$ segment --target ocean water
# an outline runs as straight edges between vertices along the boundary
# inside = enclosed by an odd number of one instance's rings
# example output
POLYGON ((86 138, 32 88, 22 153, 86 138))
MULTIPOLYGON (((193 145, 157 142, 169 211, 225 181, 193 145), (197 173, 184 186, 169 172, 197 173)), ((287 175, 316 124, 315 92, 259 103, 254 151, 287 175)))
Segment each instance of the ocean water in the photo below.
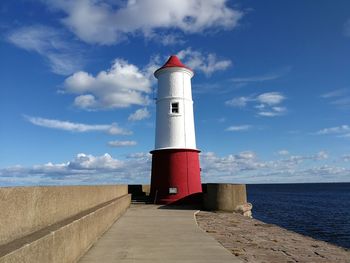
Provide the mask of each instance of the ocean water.
POLYGON ((350 249, 350 183, 325 183, 315 184, 255 184, 247 185, 247 189, 248 201, 253 204, 253 217, 264 222, 274 224, 301 234, 308 236, 350 249))

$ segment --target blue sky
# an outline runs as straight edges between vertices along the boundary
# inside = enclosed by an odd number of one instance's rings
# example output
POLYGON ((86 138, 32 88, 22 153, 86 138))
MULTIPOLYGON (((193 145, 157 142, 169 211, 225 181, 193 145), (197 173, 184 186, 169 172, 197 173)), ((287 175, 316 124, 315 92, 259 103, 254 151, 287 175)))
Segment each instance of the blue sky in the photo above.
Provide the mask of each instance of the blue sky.
POLYGON ((29 1, 4 1, 0 4, 0 68, 0 147, 0 185, 131 183, 148 183, 150 174, 150 152, 154 145, 155 113, 154 96, 156 81, 152 73, 172 54, 177 54, 185 64, 194 69, 195 75, 192 81, 196 127, 197 145, 201 152, 202 179, 206 182, 278 183, 293 182, 350 182, 350 5, 349 1, 297 1, 213 1, 177 0, 161 1, 151 0, 61 1, 55 0, 29 1))

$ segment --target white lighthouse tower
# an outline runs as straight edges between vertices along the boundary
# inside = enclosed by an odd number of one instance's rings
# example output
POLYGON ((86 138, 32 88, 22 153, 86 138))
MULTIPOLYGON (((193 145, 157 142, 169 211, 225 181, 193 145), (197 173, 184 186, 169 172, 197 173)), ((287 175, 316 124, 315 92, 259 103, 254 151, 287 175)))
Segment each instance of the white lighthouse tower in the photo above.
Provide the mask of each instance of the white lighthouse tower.
POLYGON ((181 63, 181 61, 175 56, 171 56, 168 60, 162 67, 155 71, 154 75, 158 80, 158 92, 156 102, 156 125, 155 148, 152 152, 152 159, 151 194, 156 203, 163 203, 167 204, 182 201, 180 200, 193 201, 202 191, 200 177, 200 168, 198 155, 200 151, 196 147, 192 94, 191 87, 191 79, 194 74, 192 70, 181 63))

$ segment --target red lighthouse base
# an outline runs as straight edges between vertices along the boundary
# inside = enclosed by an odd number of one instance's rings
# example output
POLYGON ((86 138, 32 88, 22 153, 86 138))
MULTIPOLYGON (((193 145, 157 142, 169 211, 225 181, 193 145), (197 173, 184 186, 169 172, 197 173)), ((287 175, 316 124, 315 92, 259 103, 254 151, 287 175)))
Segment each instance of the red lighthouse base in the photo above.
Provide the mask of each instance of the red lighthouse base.
POLYGON ((202 191, 200 176, 199 155, 199 150, 183 149, 164 149, 152 151, 152 167, 151 184, 150 195, 155 204, 165 204, 178 203, 184 200, 191 203, 191 198, 201 193, 202 191))

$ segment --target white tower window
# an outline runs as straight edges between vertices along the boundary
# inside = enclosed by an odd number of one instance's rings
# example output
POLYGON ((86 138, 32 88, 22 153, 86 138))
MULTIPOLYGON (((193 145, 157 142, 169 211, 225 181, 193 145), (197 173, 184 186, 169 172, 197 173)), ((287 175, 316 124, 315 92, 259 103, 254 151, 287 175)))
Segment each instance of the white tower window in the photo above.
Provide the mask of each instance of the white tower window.
POLYGON ((179 114, 179 102, 172 102, 171 105, 171 113, 174 114, 179 114))

